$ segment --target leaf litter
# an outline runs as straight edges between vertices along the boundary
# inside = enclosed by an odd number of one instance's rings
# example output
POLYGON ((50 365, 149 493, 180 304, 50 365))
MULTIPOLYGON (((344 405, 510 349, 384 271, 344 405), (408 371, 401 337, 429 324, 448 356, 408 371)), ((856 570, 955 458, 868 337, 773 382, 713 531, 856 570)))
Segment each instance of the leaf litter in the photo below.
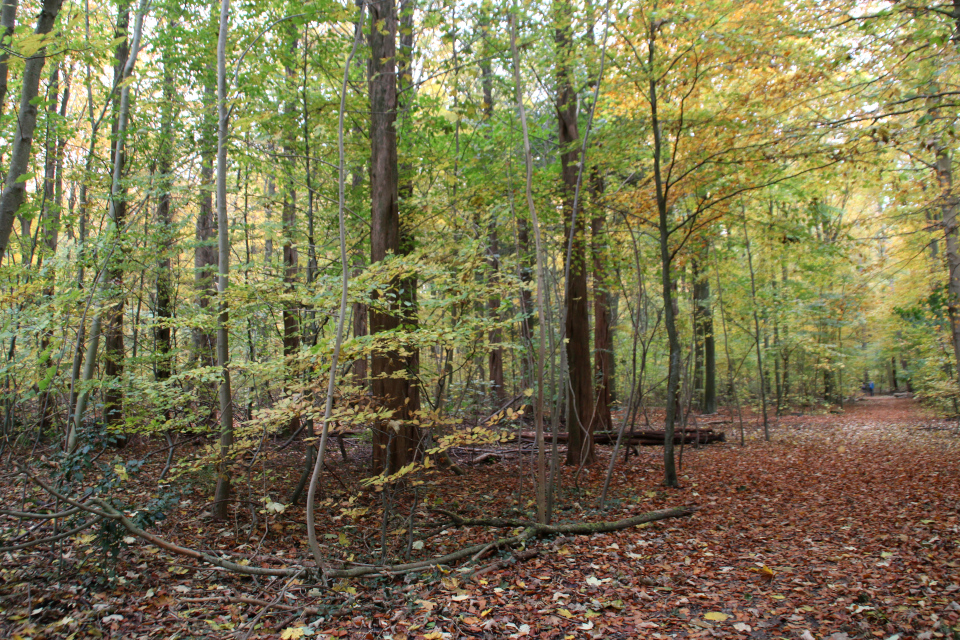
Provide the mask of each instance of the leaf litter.
MULTIPOLYGON (((681 489, 659 488, 662 449, 648 448, 615 471, 612 507, 600 513, 595 508, 608 449, 603 450, 600 464, 582 473, 578 489, 565 486, 559 520, 597 520, 674 506, 699 505, 695 516, 606 534, 554 538, 533 543, 541 552, 525 561, 502 563, 475 578, 453 566, 417 574, 333 584, 328 589, 300 580, 254 580, 183 562, 145 544, 133 544, 123 550, 107 583, 84 571, 80 550, 65 545, 63 562, 47 547, 7 553, 0 574, 0 636, 14 638, 388 638, 785 638, 805 640, 953 638, 960 628, 960 436, 952 428, 929 429, 932 419, 910 400, 879 397, 854 404, 841 415, 790 416, 772 428, 774 441, 766 444, 754 427, 744 449, 733 443, 685 449, 681 489), (74 568, 57 579, 59 561, 74 568)), ((161 533, 172 540, 280 567, 305 554, 296 534, 303 507, 270 508, 274 527, 255 544, 184 509, 162 524, 161 533)), ((473 469, 466 478, 448 478, 430 487, 432 501, 470 516, 506 512, 516 506, 517 463, 473 469)), ((323 531, 329 552, 345 554, 369 536, 379 519, 374 515, 325 521, 323 531)), ((448 528, 412 548, 422 558, 497 535, 474 528, 448 528)))

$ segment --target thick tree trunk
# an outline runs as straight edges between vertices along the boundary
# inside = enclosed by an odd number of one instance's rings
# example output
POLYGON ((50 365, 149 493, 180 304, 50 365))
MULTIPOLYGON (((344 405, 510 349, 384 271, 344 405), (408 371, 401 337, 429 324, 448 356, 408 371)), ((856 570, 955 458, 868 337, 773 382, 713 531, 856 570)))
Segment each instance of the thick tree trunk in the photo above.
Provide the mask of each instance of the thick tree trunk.
MULTIPOLYGON (((0 199, 0 261, 8 249, 9 240, 17 213, 24 200, 26 192, 26 181, 18 179, 26 173, 30 162, 33 138, 37 117, 37 100, 41 75, 46 57, 46 48, 42 48, 26 60, 21 78, 21 89, 20 104, 8 170, 0 199)), ((50 32, 61 8, 62 0, 44 0, 34 34, 42 35, 50 32)), ((5 19, 9 12, 5 3, 2 13, 5 19)))
MULTIPOLYGON (((371 51, 368 69, 371 124, 370 136, 371 146, 370 179, 371 203, 371 263, 381 262, 391 253, 400 253, 400 237, 396 121, 397 111, 397 82, 396 55, 397 13, 393 0, 368 4, 371 20, 369 43, 371 51)), ((414 458, 418 439, 417 429, 410 423, 407 399, 410 385, 406 377, 406 362, 397 348, 373 352, 371 360, 372 392, 379 402, 393 411, 391 418, 373 427, 373 471, 391 473, 410 462, 414 458)), ((370 310, 370 333, 375 334, 396 330, 401 324, 399 314, 399 282, 393 282, 384 299, 375 298, 375 305, 370 310)))
POLYGON ((717 408, 716 397, 716 357, 712 310, 710 306, 710 286, 707 273, 700 270, 700 264, 695 262, 693 271, 695 279, 693 289, 694 293, 696 344, 697 355, 694 381, 698 408, 702 413, 709 414, 715 413, 717 408))
POLYGON ((572 6, 565 0, 556 0, 554 7, 556 23, 555 35, 556 53, 558 58, 556 107, 558 115, 558 142, 560 147, 563 213, 569 261, 564 267, 567 274, 565 305, 565 337, 569 383, 568 403, 570 419, 567 426, 570 438, 566 461, 568 465, 591 465, 595 460, 592 437, 594 410, 593 383, 587 284, 588 268, 586 260, 586 216, 580 211, 573 221, 575 191, 579 172, 579 137, 577 117, 577 99, 571 76, 571 59, 574 45, 571 32, 572 6))
POLYGON ((519 298, 521 307, 518 331, 523 348, 522 355, 522 389, 532 389, 535 376, 533 361, 533 327, 535 316, 535 312, 532 293, 530 287, 533 280, 533 273, 534 269, 531 263, 530 239, 529 234, 529 222, 525 217, 517 216, 516 223, 517 234, 518 268, 521 285, 519 298))
POLYGON ((952 159, 947 149, 941 148, 937 152, 936 165, 937 176, 941 193, 941 212, 944 228, 948 274, 948 291, 949 295, 948 312, 950 320, 952 340, 954 349, 956 372, 960 373, 960 238, 958 238, 958 198, 954 191, 952 175, 952 159))
POLYGON ((8 89, 8 63, 10 54, 7 48, 11 46, 13 33, 15 29, 18 0, 3 0, 2 7, 0 11, 0 42, 5 48, 0 51, 0 117, 5 112, 6 100, 8 89))

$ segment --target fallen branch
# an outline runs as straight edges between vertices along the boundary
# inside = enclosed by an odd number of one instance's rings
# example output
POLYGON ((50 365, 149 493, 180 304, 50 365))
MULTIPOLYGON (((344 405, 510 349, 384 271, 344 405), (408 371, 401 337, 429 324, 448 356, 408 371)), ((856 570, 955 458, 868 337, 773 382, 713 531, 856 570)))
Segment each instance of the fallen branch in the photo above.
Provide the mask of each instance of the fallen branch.
POLYGON ((4 547, 0 547, 0 553, 8 552, 27 548, 39 545, 55 542, 71 536, 99 523, 103 517, 97 517, 89 522, 69 530, 53 536, 34 540, 15 545, 4 547))
POLYGON ((502 559, 487 565, 477 570, 471 575, 471 579, 476 579, 480 576, 487 573, 505 568, 511 565, 531 559, 539 555, 541 551, 534 549, 529 549, 512 554, 507 558, 502 559))
POLYGON ((538 537, 548 535, 562 534, 567 535, 586 535, 616 531, 643 524, 664 519, 690 516, 697 511, 700 507, 687 507, 655 511, 616 521, 612 521, 592 523, 577 523, 554 525, 541 524, 518 520, 497 518, 487 519, 465 519, 454 513, 443 509, 431 509, 432 512, 439 513, 448 517, 455 526, 484 526, 500 528, 512 528, 523 527, 533 530, 538 537))

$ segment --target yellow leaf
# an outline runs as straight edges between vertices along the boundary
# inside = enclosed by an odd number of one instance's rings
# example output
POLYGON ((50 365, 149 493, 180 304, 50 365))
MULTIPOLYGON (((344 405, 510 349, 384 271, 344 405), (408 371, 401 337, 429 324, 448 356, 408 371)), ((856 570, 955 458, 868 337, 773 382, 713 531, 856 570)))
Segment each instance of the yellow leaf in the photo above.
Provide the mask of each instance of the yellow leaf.
POLYGON ((726 621, 729 617, 728 615, 721 612, 709 612, 705 614, 704 618, 711 621, 722 622, 726 621))
POLYGON ((570 619, 574 618, 575 616, 567 609, 560 609, 559 608, 558 613, 565 618, 570 619))
POLYGON ((435 630, 435 631, 428 633, 424 635, 425 640, 438 640, 442 638, 442 634, 439 630, 435 630))
POLYGON ((281 632, 281 640, 296 640, 303 637, 304 635, 302 628, 298 627, 290 627, 281 632))

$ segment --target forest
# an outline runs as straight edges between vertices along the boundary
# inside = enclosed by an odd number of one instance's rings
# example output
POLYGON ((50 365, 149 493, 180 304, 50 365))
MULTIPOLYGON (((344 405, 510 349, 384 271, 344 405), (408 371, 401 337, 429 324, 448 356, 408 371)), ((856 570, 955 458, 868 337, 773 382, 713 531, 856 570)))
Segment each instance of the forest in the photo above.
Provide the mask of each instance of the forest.
POLYGON ((636 638, 960 639, 960 191, 953 179, 960 97, 960 0, 509 0, 217 0, 3 0, 0 15, 0 520, 0 634, 13 638, 636 638))

